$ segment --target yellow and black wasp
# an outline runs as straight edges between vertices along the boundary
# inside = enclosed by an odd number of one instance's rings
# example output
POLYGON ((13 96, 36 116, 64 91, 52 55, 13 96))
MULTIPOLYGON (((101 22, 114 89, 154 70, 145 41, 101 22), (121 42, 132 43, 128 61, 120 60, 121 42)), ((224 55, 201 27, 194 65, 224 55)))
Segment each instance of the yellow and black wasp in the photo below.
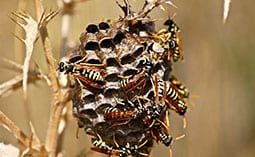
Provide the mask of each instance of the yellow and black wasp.
POLYGON ((100 65, 87 63, 82 62, 83 60, 83 58, 79 55, 75 55, 77 56, 74 56, 68 60, 66 59, 62 59, 62 60, 59 64, 59 70, 60 72, 64 72, 66 74, 71 74, 82 86, 86 85, 95 88, 101 88, 104 81, 104 77, 105 71, 102 66, 100 63, 100 65))
POLYGON ((156 43, 155 41, 152 46, 152 50, 158 53, 161 53, 162 57, 168 57, 166 58, 168 61, 172 59, 175 62, 179 60, 180 58, 182 59, 184 58, 183 47, 182 49, 182 44, 179 33, 180 33, 180 29, 179 28, 173 20, 169 19, 165 21, 164 25, 168 26, 168 28, 159 30, 158 33, 153 35, 153 38, 156 39, 156 43))

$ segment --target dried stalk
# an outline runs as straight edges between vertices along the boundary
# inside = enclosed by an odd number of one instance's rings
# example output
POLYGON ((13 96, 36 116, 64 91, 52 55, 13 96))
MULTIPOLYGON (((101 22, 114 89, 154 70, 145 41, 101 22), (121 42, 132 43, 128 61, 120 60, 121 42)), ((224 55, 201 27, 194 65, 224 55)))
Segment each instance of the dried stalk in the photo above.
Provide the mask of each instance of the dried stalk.
MULTIPOLYGON (((23 76, 24 75, 20 74, 9 80, 1 84, 0 85, 0 97, 6 96, 7 95, 22 87, 23 76)), ((47 76, 44 75, 41 71, 39 67, 36 68, 38 69, 33 70, 29 69, 28 72, 28 84, 30 83, 34 83, 38 80, 45 80, 48 85, 50 82, 47 76)), ((23 65, 17 63, 10 60, 4 58, 0 58, 0 60, 3 62, 0 62, 4 68, 9 69, 13 71, 22 72, 23 70, 23 65), (3 63, 7 63, 9 65, 7 65, 3 63)))
POLYGON ((21 143, 22 144, 26 147, 29 147, 30 143, 30 138, 25 135, 21 130, 20 128, 19 128, 0 110, 0 121, 4 127, 5 128, 13 134, 21 143))
POLYGON ((46 138, 45 145, 46 148, 49 153, 49 156, 55 156, 55 152, 57 147, 58 133, 58 129, 61 117, 61 114, 64 107, 63 99, 58 80, 56 76, 56 69, 54 65, 55 61, 52 54, 52 48, 47 29, 47 24, 53 17, 57 15, 58 12, 52 12, 47 15, 45 15, 45 11, 42 15, 40 22, 39 30, 43 46, 45 52, 45 56, 46 58, 49 70, 49 78, 51 81, 52 88, 53 92, 53 101, 51 105, 51 111, 48 130, 47 129, 47 134, 46 138))

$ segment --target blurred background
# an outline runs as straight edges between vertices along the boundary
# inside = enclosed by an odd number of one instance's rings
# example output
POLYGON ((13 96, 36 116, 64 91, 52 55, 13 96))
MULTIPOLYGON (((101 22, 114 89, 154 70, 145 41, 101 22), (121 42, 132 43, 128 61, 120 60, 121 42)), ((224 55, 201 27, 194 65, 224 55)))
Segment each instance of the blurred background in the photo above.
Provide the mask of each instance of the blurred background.
MULTIPOLYGON (((194 0, 174 0, 179 9, 170 8, 171 15, 176 14, 174 19, 181 29, 181 34, 185 55, 185 60, 174 65, 174 74, 185 83, 191 93, 189 104, 189 110, 186 116, 188 123, 186 131, 182 129, 182 119, 174 113, 170 115, 171 121, 171 131, 174 136, 178 136, 184 131, 187 136, 183 139, 175 142, 172 147, 173 157, 195 157, 199 156, 208 157, 223 157, 227 156, 238 157, 253 157, 255 153, 255 93, 255 36, 255 17, 254 0, 238 1, 232 1, 229 17, 226 23, 222 24, 223 0, 214 1, 194 0)), ((22 64, 25 50, 23 44, 14 37, 13 33, 23 36, 21 29, 16 27, 15 23, 10 20, 11 11, 23 10, 35 17, 35 8, 32 2, 22 3, 17 0, 0 1, 1 12, 0 17, 0 56, 22 64)), ((113 0, 90 0, 78 4, 71 19, 69 39, 72 45, 79 43, 79 37, 88 23, 97 23, 103 19, 114 19, 123 14, 113 0)), ((40 139, 44 141, 49 118, 51 97, 51 89, 42 81, 38 81, 35 85, 29 84, 29 115, 40 139)), ((0 109, 29 136, 31 132, 26 118, 28 113, 24 106, 22 89, 0 99, 0 109)), ((89 152, 88 156, 105 156, 90 151, 90 138, 81 131, 77 140, 75 136, 76 128, 76 119, 70 118, 67 125, 64 138, 64 156, 75 156, 82 152, 89 152)), ((60 59, 61 41, 61 13, 50 22, 48 29, 56 61, 60 59)), ((32 63, 37 63, 46 74, 47 68, 40 40, 36 43, 32 63)), ((0 84, 8 80, 20 73, 1 67, 0 72, 0 84)), ((158 20, 157 30, 161 28, 162 24, 167 17, 166 13, 159 9, 155 9, 150 15, 158 20)), ((0 127, 0 142, 16 144, 16 139, 7 131, 0 127)), ((151 156, 169 156, 169 150, 161 144, 156 144, 151 156)), ((45 0, 44 5, 47 10, 58 9, 57 1, 45 0)), ((142 7, 143 0, 130 0, 134 11, 142 7)))

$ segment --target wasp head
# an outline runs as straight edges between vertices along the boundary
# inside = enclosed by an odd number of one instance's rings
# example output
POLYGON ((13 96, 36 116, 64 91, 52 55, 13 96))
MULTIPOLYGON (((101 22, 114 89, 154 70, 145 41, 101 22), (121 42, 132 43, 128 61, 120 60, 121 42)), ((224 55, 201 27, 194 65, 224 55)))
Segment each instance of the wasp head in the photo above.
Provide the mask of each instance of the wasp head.
POLYGON ((69 73, 73 73, 75 71, 75 67, 72 65, 70 65, 62 61, 62 62, 59 63, 59 71, 62 72, 69 73))

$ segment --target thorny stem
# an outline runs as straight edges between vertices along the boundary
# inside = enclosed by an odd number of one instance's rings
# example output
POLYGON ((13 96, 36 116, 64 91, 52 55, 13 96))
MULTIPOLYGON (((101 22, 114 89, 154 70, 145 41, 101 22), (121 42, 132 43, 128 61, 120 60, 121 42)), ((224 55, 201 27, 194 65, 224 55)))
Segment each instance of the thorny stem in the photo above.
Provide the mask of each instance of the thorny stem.
POLYGON ((50 115, 49 124, 45 141, 45 146, 47 150, 49 157, 54 157, 58 154, 57 150, 58 146, 59 134, 58 130, 62 115, 61 115, 66 103, 68 99, 67 97, 67 93, 64 92, 66 91, 61 90, 56 73, 56 69, 54 65, 55 61, 55 60, 52 54, 52 48, 47 29, 47 23, 58 13, 56 12, 52 12, 48 15, 45 15, 45 12, 42 5, 42 0, 35 0, 36 8, 37 15, 39 23, 39 26, 38 26, 43 46, 47 63, 49 70, 49 78, 51 82, 52 92, 53 99, 51 105, 51 111, 50 115))
MULTIPOLYGON (((64 103, 62 103, 61 93, 58 80, 56 76, 56 72, 54 64, 55 60, 52 54, 52 50, 51 43, 49 38, 47 29, 46 24, 41 23, 43 24, 39 26, 39 30, 43 46, 45 52, 45 56, 48 64, 49 72, 49 78, 51 81, 52 88, 53 92, 53 100, 51 104, 51 111, 50 115, 49 124, 46 137, 45 146, 48 152, 49 152, 49 156, 52 157, 56 156, 55 152, 56 152, 58 136, 58 129, 60 121, 62 111, 64 107, 64 103)), ((42 18, 44 18, 43 10, 41 2, 43 1, 35 0, 36 9, 38 22, 42 18)))
POLYGON ((49 77, 51 81, 54 98, 51 107, 51 113, 50 117, 48 131, 47 129, 46 143, 45 145, 47 150, 49 151, 49 156, 55 156, 55 151, 57 146, 58 134, 58 128, 60 121, 62 111, 64 107, 64 103, 61 102, 62 99, 59 84, 56 75, 55 76, 56 72, 54 65, 54 59, 52 55, 52 50, 51 45, 46 26, 42 26, 40 29, 40 33, 47 61, 49 69, 49 77))

